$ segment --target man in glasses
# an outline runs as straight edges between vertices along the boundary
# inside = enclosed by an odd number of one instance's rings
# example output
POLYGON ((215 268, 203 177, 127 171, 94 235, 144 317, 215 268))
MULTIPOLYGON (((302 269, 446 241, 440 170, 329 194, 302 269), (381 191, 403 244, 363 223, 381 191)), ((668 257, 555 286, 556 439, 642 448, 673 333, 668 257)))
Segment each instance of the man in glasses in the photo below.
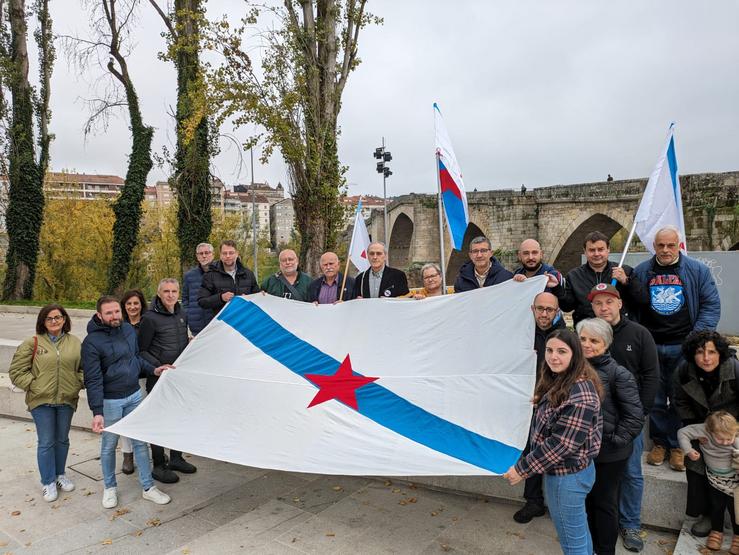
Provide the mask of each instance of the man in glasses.
POLYGON ((214 257, 214 249, 212 245, 208 243, 199 243, 196 248, 196 256, 198 264, 186 272, 183 277, 182 302, 186 312, 189 329, 193 336, 198 334, 212 318, 213 315, 212 310, 200 307, 198 303, 198 296, 204 274, 208 271, 214 257))
MULTIPOLYGON (((537 354, 537 379, 539 370, 544 359, 546 339, 554 330, 567 327, 560 311, 557 297, 547 292, 542 292, 535 297, 531 307, 535 320, 535 333, 534 348, 537 354)), ((526 523, 537 517, 545 514, 542 478, 542 474, 537 474, 526 479, 524 489, 525 505, 513 515, 514 520, 520 523, 526 523)), ((529 448, 528 441, 523 456, 528 453, 529 448)))
POLYGON ((456 293, 468 291, 479 288, 499 284, 512 278, 513 274, 502 266, 502 264, 493 256, 490 240, 482 235, 471 240, 469 247, 469 261, 462 265, 454 284, 454 289, 456 293))

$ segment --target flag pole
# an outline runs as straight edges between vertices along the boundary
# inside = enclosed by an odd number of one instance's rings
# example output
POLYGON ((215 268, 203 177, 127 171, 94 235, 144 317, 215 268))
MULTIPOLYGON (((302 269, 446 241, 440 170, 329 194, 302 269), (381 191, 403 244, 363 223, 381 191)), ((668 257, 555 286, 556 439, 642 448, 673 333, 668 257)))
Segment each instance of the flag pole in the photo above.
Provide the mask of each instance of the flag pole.
POLYGON ((438 199, 437 206, 438 204, 438 218, 440 241, 440 263, 442 278, 442 295, 446 295, 446 268, 444 248, 444 232, 443 227, 442 204, 443 202, 440 181, 439 163, 440 155, 437 149, 435 158, 436 162, 436 166, 435 171, 437 179, 438 199))
MULTIPOLYGON (((343 294, 347 278, 351 251, 352 253, 353 242, 355 234, 353 229, 352 236, 350 240, 350 244, 349 249, 347 252, 347 258, 340 292, 339 301, 343 301, 343 294)), ((361 205, 361 196, 355 212, 355 228, 356 226, 356 213, 359 212, 361 205)))

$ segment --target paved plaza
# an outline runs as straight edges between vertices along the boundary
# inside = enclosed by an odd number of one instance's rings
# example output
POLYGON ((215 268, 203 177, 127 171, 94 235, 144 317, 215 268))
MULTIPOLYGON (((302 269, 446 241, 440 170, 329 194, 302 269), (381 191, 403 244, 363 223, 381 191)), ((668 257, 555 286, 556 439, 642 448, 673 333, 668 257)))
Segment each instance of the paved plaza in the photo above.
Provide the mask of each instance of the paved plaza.
MULTIPOLYGON (((257 469, 198 457, 189 458, 199 469, 195 475, 181 475, 180 483, 159 486, 173 497, 170 505, 158 506, 142 499, 136 476, 118 474, 119 506, 112 511, 101 508, 102 485, 99 458, 100 437, 84 429, 92 418, 82 396, 71 435, 68 475, 76 484, 76 491, 61 494, 55 503, 45 503, 41 497, 36 460, 36 436, 33 422, 24 419, 23 394, 9 392, 6 365, 0 367, 0 435, 3 444, 0 459, 0 554, 115 553, 131 554, 330 553, 374 554, 387 553, 486 553, 543 555, 561 553, 549 517, 539 518, 524 526, 513 522, 512 515, 520 506, 481 496, 467 495, 448 490, 438 491, 397 479, 315 475, 257 469)), ((0 341, 10 357, 15 344, 32 333, 36 314, 0 314, 0 341)), ((664 555, 674 551, 677 535, 648 530, 646 555, 664 555)), ((74 317, 73 332, 80 335, 89 316, 74 317)))

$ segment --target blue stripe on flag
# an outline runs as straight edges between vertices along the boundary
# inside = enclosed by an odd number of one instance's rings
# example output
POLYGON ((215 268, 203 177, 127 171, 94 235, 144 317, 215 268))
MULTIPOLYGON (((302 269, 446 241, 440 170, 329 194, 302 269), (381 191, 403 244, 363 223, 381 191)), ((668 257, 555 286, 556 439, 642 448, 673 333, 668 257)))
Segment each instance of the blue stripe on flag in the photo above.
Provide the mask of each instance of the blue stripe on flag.
MULTIPOLYGON (((358 405, 363 416, 409 439, 437 451, 494 473, 503 473, 518 460, 521 450, 481 435, 441 418, 410 402, 378 384, 373 382, 356 390, 358 405)), ((219 315, 218 319, 228 324, 259 349, 279 363, 305 379, 306 374, 333 375, 341 363, 288 331, 251 301, 235 297, 219 315)))
POLYGON ((453 241, 453 245, 455 249, 460 250, 463 248, 464 236, 468 224, 465 215, 463 201, 450 191, 444 191, 442 195, 447 221, 449 225, 453 241))
POLYGON ((678 199, 679 190, 678 189, 678 182, 677 171, 678 171, 676 158, 674 140, 674 136, 671 136, 667 150, 667 157, 670 173, 673 190, 673 194, 676 200, 676 205, 680 206, 681 199, 678 199))

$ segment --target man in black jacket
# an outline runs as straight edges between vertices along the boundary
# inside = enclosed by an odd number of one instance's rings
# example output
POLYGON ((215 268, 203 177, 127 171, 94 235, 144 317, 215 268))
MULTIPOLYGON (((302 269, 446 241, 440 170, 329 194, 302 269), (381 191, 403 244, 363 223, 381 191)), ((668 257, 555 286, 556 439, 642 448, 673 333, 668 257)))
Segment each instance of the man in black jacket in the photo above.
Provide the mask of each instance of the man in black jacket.
POLYGON ((198 304, 205 309, 211 309, 213 315, 219 312, 234 296, 255 293, 260 290, 253 272, 241 264, 235 241, 225 239, 220 246, 220 260, 210 265, 210 270, 204 274, 198 297, 198 304))
MULTIPOLYGON (((651 409, 659 386, 660 376, 657 349, 650 332, 643 326, 621 315, 622 303, 618 289, 609 284, 602 283, 594 286, 588 297, 596 317, 605 321, 611 325, 613 332, 613 341, 609 349, 611 355, 616 362, 630 371, 635 376, 645 417, 651 409)), ((631 551, 641 551, 643 547, 640 515, 644 481, 642 473, 641 460, 643 449, 643 431, 633 440, 633 450, 622 475, 620 487, 619 522, 624 547, 631 551)))
POLYGON ((332 304, 340 299, 344 301, 350 300, 354 298, 354 278, 347 276, 345 283, 343 274, 339 270, 340 265, 338 256, 332 252, 326 252, 320 258, 320 265, 322 276, 312 281, 309 285, 309 301, 321 304, 332 304), (343 295, 341 295, 342 287, 343 285, 343 295))
POLYGON ((359 274, 355 279, 354 298, 389 298, 405 296, 409 293, 407 278, 404 272, 386 265, 386 252, 385 245, 380 242, 372 242, 367 249, 367 254, 370 265, 369 269, 359 274))
MULTIPOLYGON (((541 365, 544 360, 546 339, 554 330, 566 328, 563 316, 559 310, 558 300, 552 293, 542 292, 535 297, 531 307, 535 320, 535 337, 534 346, 537 356, 537 380, 541 365)), ((526 523, 539 516, 545 515, 542 474, 535 474, 525 480, 524 491, 525 505, 513 515, 514 521, 521 523, 526 523)), ((530 447, 528 441, 522 456, 527 456, 530 447)))
POLYGON ((610 253, 609 238, 597 230, 586 235, 584 242, 584 253, 586 257, 586 263, 570 271, 567 275, 564 288, 559 286, 551 291, 558 296, 561 309, 566 312, 573 311, 573 320, 575 327, 582 319, 595 317, 588 296, 592 288, 599 283, 605 283, 610 284, 613 278, 617 281, 616 287, 621 295, 624 305, 624 313, 634 312, 639 305, 643 304, 646 300, 644 289, 638 280, 631 280, 632 268, 628 266, 619 267, 607 259, 610 253))
MULTIPOLYGON (((153 365, 172 364, 187 346, 189 341, 186 314, 178 301, 179 295, 179 285, 176 279, 164 278, 158 285, 157 293, 148 309, 142 317, 138 339, 141 356, 153 365)), ((184 460, 181 452, 170 449, 169 463, 167 465, 163 447, 151 444, 152 458, 154 467, 152 473, 153 478, 163 483, 176 483, 180 478, 172 470, 190 474, 196 472, 196 467, 184 460)), ((152 391, 158 380, 158 376, 148 376, 146 383, 147 394, 152 391)))
POLYGON ((491 242, 484 236, 475 237, 470 243, 469 248, 470 261, 463 264, 455 281, 454 286, 455 293, 463 292, 499 284, 512 278, 513 274, 502 266, 500 262, 493 256, 491 242))

